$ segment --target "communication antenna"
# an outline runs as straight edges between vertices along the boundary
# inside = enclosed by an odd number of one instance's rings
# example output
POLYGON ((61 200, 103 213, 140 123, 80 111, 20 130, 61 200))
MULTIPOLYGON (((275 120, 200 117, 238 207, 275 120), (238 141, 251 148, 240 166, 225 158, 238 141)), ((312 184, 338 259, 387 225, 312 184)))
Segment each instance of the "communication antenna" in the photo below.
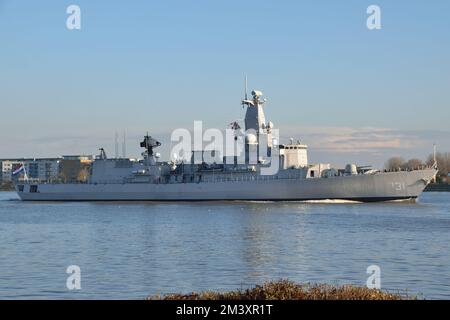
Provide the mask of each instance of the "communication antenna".
POLYGON ((118 140, 118 134, 116 130, 115 135, 115 158, 117 159, 119 157, 118 140))
POLYGON ((248 75, 244 74, 244 100, 242 100, 242 107, 244 110, 245 103, 246 105, 245 101, 248 99, 247 92, 247 76, 248 75))
POLYGON ((124 129, 123 133, 123 137, 122 150, 122 156, 125 160, 126 156, 126 133, 124 129))
POLYGON ((28 182, 29 180, 29 179, 26 168, 25 163, 21 164, 23 165, 24 175, 24 180, 28 182))
POLYGON ((247 100, 248 99, 247 94, 248 89, 247 86, 247 76, 245 73, 245 100, 247 100))
POLYGON ((437 167, 436 152, 436 144, 433 144, 433 159, 434 163, 433 166, 436 167, 437 167))

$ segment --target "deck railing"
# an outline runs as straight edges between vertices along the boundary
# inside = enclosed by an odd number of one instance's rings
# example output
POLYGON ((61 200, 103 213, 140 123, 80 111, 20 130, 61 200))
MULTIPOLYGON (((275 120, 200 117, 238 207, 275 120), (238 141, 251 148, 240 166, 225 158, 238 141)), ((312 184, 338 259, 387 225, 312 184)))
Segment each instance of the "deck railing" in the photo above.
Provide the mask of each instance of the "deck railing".
MULTIPOLYGON (((151 179, 139 181, 135 180, 134 177, 127 177, 122 179, 108 180, 104 180, 96 182, 84 181, 65 181, 59 178, 46 180, 31 178, 25 179, 21 178, 17 180, 18 184, 126 184, 130 183, 137 184, 141 183, 146 184, 150 183, 159 184, 166 184, 189 183, 195 184, 200 183, 240 182, 248 182, 252 181, 259 182, 263 181, 282 180, 311 179, 342 177, 343 176, 352 176, 340 173, 334 176, 320 177, 305 177, 304 172, 302 174, 288 173, 281 175, 259 175, 257 174, 241 175, 233 173, 227 173, 228 177, 218 176, 206 176, 201 174, 185 175, 189 178, 181 181, 176 178, 172 180, 174 176, 162 177, 158 179, 151 179)), ((386 170, 381 170, 371 173, 364 173, 360 172, 356 175, 363 175, 383 173, 408 172, 434 168, 429 166, 425 166, 418 169, 386 170)))

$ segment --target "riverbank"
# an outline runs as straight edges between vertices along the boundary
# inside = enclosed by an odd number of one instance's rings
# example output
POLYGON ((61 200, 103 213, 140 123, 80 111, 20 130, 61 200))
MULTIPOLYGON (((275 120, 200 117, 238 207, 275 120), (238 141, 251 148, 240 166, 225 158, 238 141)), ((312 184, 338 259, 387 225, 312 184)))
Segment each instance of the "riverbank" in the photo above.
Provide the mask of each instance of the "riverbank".
POLYGON ((209 291, 201 292, 197 293, 193 292, 188 294, 174 294, 151 296, 146 299, 151 300, 415 300, 417 297, 405 294, 395 293, 374 289, 369 289, 366 287, 359 287, 351 285, 338 286, 325 284, 298 284, 288 280, 280 280, 265 283, 251 288, 225 292, 209 291))
POLYGON ((0 191, 15 191, 14 186, 12 182, 3 182, 5 183, 0 183, 0 191))
POLYGON ((425 189, 424 192, 450 192, 450 184, 438 183, 431 183, 433 184, 429 184, 425 189))

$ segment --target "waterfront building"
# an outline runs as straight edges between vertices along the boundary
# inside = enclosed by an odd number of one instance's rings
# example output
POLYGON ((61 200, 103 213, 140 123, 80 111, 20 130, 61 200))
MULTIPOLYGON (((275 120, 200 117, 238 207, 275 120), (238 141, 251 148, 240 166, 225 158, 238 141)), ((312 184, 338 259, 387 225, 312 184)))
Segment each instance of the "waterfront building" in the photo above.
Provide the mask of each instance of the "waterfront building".
MULTIPOLYGON (((18 168, 23 165, 25 169, 26 174, 29 179, 33 179, 41 181, 49 181, 58 178, 59 172, 60 158, 15 158, 13 159, 0 159, 1 167, 1 178, 2 182, 9 182, 13 181, 16 177, 13 176, 13 172, 18 168)), ((17 177, 18 178, 23 177, 25 173, 23 173, 17 177)))

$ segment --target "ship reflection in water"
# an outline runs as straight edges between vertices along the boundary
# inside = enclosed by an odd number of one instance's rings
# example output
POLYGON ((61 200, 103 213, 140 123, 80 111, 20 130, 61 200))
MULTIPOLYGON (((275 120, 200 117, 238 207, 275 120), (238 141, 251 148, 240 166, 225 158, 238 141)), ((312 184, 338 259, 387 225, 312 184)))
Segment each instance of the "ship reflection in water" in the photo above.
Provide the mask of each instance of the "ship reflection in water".
POLYGON ((399 290, 408 289, 410 294, 422 293, 426 298, 450 298, 450 245, 448 232, 450 228, 450 193, 424 193, 416 204, 400 203, 367 204, 351 203, 249 202, 170 203, 46 202, 39 203, 18 201, 15 193, 0 193, 0 275, 0 298, 71 298, 140 299, 152 294, 163 293, 234 289, 248 286, 270 279, 288 278, 293 281, 365 285, 368 275, 365 271, 369 265, 378 265, 381 269, 381 284, 383 289, 399 290), (77 264, 81 269, 81 290, 66 290, 66 267, 77 264))

